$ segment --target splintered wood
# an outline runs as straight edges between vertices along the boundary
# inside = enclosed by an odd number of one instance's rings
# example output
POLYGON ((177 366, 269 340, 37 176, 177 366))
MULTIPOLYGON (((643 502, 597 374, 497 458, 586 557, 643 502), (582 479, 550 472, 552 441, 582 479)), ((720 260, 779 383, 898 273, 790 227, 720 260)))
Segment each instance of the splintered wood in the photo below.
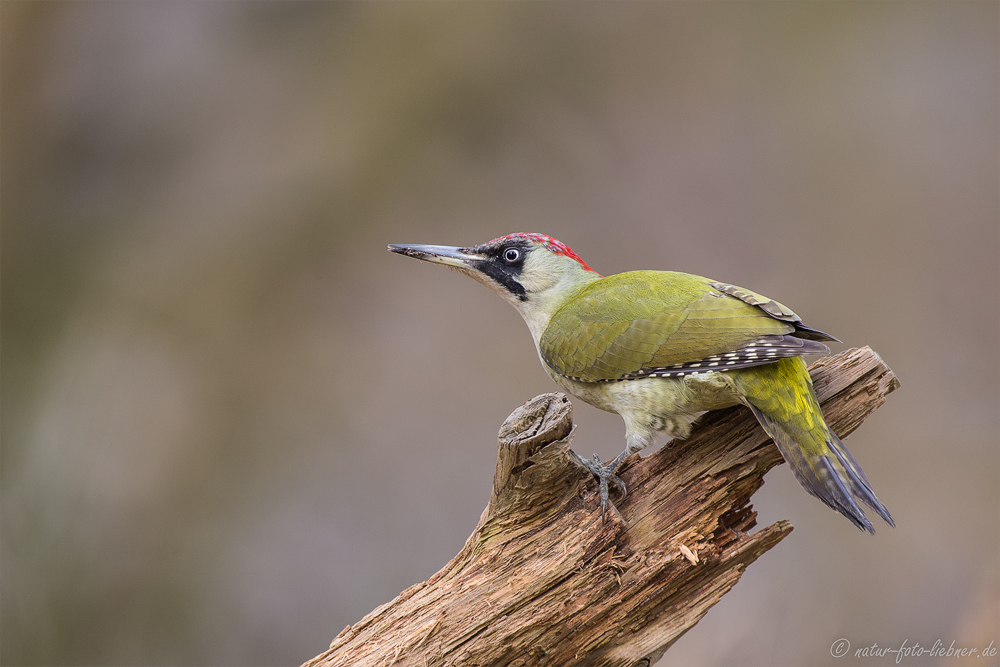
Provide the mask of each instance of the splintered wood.
MULTIPOLYGON (((619 473, 629 489, 626 499, 617 502, 621 520, 611 512, 603 524, 596 483, 569 448, 573 432, 571 404, 565 394, 543 394, 514 411, 500 429, 496 472, 489 504, 462 550, 431 579, 411 587, 339 634, 325 653, 306 663, 309 667, 414 665, 419 666, 627 666, 652 664, 736 584, 747 566, 789 534, 793 526, 783 520, 752 533, 757 517, 748 501, 768 470, 783 460, 748 410, 736 407, 707 414, 688 439, 662 448, 644 459, 635 454, 619 473)), ((875 352, 866 347, 825 358, 809 368, 828 423, 842 437, 854 430, 900 383, 875 352)))

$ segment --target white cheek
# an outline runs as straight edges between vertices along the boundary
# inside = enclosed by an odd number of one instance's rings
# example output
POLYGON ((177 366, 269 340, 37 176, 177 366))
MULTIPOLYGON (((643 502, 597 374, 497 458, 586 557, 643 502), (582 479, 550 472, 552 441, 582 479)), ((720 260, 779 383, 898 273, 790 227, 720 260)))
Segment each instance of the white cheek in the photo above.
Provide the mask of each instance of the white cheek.
POLYGON ((529 294, 541 292, 552 286, 558 279, 560 274, 557 260, 552 254, 545 252, 532 252, 525 258, 525 265, 521 275, 521 283, 529 294))

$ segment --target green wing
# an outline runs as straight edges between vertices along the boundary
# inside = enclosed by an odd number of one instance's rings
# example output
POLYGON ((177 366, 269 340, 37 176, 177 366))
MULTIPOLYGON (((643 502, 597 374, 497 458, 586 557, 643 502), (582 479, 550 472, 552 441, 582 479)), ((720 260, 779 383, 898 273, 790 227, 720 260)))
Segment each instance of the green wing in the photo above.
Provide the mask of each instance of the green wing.
POLYGON ((680 375, 701 370, 724 370, 768 363, 782 357, 829 352, 827 347, 809 340, 834 340, 826 334, 802 326, 799 317, 784 306, 751 291, 683 273, 651 271, 638 271, 612 275, 589 284, 555 313, 538 344, 544 361, 560 375, 585 381, 607 381, 655 375, 680 375))

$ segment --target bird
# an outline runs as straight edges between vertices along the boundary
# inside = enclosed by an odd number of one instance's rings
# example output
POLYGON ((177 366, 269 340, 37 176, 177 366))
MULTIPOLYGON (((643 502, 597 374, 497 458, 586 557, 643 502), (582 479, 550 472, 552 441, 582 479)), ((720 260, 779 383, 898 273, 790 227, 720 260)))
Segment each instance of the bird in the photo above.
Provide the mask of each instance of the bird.
POLYGON ((874 493, 862 468, 825 421, 802 356, 829 354, 825 341, 841 341, 807 325, 785 305, 745 288, 682 272, 643 270, 601 276, 563 242, 542 233, 514 233, 471 247, 410 244, 389 244, 389 251, 454 269, 485 285, 515 308, 528 326, 543 368, 556 384, 585 403, 621 416, 625 425, 625 449, 611 461, 581 459, 598 480, 603 522, 610 499, 612 486, 625 498, 626 487, 616 473, 627 457, 653 444, 659 436, 684 439, 702 413, 735 405, 747 406, 776 445, 802 488, 863 530, 876 531, 860 505, 864 504, 894 528, 892 517, 874 493))

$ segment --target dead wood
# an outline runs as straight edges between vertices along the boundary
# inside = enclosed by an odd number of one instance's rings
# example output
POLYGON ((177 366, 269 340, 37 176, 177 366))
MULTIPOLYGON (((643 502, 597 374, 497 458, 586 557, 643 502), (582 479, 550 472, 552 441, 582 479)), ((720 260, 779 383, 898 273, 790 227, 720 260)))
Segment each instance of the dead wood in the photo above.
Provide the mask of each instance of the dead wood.
MULTIPOLYGON (((739 407, 708 413, 688 439, 664 447, 645 458, 632 457, 621 474, 629 495, 617 504, 625 522, 611 516, 602 524, 595 483, 569 447, 573 431, 571 404, 563 393, 537 396, 513 412, 500 429, 497 464, 489 505, 460 553, 427 581, 411 587, 335 637, 329 650, 305 664, 313 667, 414 665, 441 666, 574 665, 626 666, 652 664, 736 584, 746 567, 792 531, 790 523, 782 520, 751 534, 757 518, 749 502, 768 470, 783 460, 748 410, 739 407)), ((849 350, 815 363, 809 368, 828 422, 842 438, 852 432, 900 383, 871 348, 849 350)))

